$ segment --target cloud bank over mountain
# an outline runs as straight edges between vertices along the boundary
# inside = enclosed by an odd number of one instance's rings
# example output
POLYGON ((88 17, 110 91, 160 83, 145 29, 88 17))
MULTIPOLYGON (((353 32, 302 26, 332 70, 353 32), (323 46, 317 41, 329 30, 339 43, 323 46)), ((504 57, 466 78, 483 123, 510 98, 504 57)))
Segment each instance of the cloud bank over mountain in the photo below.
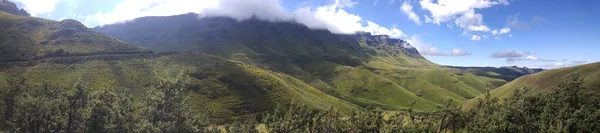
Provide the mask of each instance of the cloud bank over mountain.
MULTIPOLYGON (((423 55, 434 56, 466 56, 471 54, 461 49, 455 48, 451 51, 446 53, 439 50, 435 47, 420 40, 416 36, 409 38, 404 32, 397 28, 393 27, 387 27, 380 25, 375 22, 364 19, 358 15, 347 12, 345 9, 354 7, 359 2, 348 0, 336 0, 326 5, 320 6, 304 6, 291 11, 285 10, 280 0, 200 0, 192 2, 181 0, 171 0, 173 1, 159 0, 142 1, 140 0, 125 0, 119 4, 110 12, 97 13, 88 17, 88 21, 95 21, 100 22, 100 25, 126 22, 138 17, 149 16, 164 16, 188 13, 191 12, 198 13, 200 18, 205 17, 225 16, 233 18, 239 21, 255 18, 267 21, 277 22, 278 21, 294 21, 302 24, 312 29, 326 29, 333 33, 344 34, 350 34, 359 31, 369 32, 375 35, 388 35, 393 38, 407 38, 423 55)), ((418 17, 413 17, 413 19, 418 19, 418 17)), ((408 9, 405 4, 405 9, 408 9)))
POLYGON ((146 16, 164 16, 182 14, 192 12, 200 14, 200 17, 227 16, 240 21, 255 17, 262 20, 271 21, 295 21, 305 25, 312 29, 326 29, 334 33, 344 34, 348 34, 360 31, 370 32, 376 35, 388 35, 394 38, 407 37, 402 31, 396 28, 382 26, 374 22, 362 19, 360 16, 346 12, 344 8, 351 8, 359 2, 348 0, 337 0, 327 5, 316 7, 309 7, 311 6, 301 7, 292 11, 286 11, 281 5, 280 0, 199 0, 195 1, 177 0, 151 0, 147 1, 137 0, 126 0, 118 4, 112 11, 97 13, 88 17, 88 21, 98 21, 102 25, 129 21, 135 18, 146 16))

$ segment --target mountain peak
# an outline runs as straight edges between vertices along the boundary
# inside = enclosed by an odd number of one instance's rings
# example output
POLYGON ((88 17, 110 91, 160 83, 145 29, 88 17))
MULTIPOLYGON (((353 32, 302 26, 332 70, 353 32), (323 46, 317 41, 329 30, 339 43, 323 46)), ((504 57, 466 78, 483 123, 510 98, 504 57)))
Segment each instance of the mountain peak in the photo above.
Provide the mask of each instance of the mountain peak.
POLYGON ((16 4, 7 0, 0 0, 0 11, 3 11, 8 13, 11 14, 23 16, 30 16, 30 14, 23 9, 19 9, 16 5, 16 4))
POLYGON ((59 27, 67 29, 74 29, 78 30, 87 29, 87 27, 80 22, 76 20, 70 19, 67 19, 60 21, 58 25, 59 27))

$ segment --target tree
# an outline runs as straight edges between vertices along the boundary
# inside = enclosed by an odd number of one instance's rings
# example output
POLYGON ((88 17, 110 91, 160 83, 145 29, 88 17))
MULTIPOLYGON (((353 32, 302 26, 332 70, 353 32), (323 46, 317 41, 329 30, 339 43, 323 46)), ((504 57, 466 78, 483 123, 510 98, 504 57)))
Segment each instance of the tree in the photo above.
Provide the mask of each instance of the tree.
POLYGON ((205 122, 188 110, 185 105, 187 100, 186 93, 191 90, 187 88, 186 82, 183 77, 178 77, 172 81, 162 80, 158 82, 153 89, 150 90, 145 100, 146 101, 145 105, 144 116, 151 125, 151 126, 146 129, 152 132, 198 132, 206 129, 206 125, 205 122))
POLYGON ((0 91, 0 95, 2 99, 2 104, 5 106, 2 106, 3 115, 4 117, 2 122, 2 127, 7 125, 6 121, 12 120, 15 110, 15 108, 18 96, 26 89, 25 82, 26 81, 23 77, 19 79, 7 80, 8 86, 9 87, 4 88, 0 91))
POLYGON ((91 96, 89 88, 85 87, 81 84, 77 84, 75 87, 76 91, 72 94, 69 94, 67 100, 68 100, 67 121, 68 119, 67 124, 66 132, 81 132, 86 131, 86 125, 81 123, 86 123, 86 121, 90 114, 90 107, 91 96))
POLYGON ((104 90, 104 92, 99 95, 93 108, 91 113, 90 124, 89 132, 107 133, 108 132, 129 132, 141 132, 141 125, 143 125, 143 121, 139 113, 140 109, 139 105, 135 105, 135 101, 133 97, 130 93, 126 88, 117 89, 117 93, 112 92, 112 90, 104 90))

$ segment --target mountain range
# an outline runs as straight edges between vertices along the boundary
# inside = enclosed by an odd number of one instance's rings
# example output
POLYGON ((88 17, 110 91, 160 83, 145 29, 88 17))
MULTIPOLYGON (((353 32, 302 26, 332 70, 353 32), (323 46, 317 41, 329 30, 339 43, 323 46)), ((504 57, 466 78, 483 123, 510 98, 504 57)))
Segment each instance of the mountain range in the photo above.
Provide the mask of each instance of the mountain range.
POLYGON ((323 92, 363 107, 371 106, 392 109, 406 109, 411 102, 417 102, 415 109, 424 110, 430 110, 452 98, 455 104, 460 104, 468 99, 482 94, 492 89, 502 85, 516 77, 541 71, 524 68, 509 67, 503 68, 472 68, 450 67, 441 66, 431 62, 419 54, 417 50, 404 40, 390 38, 386 35, 373 35, 369 33, 361 32, 349 35, 333 34, 326 30, 314 30, 293 22, 270 22, 253 19, 238 21, 230 18, 220 17, 198 18, 198 14, 191 13, 181 15, 162 17, 145 17, 136 19, 126 23, 107 25, 94 28, 97 32, 101 32, 133 45, 144 47, 156 52, 191 52, 209 54, 255 66, 267 70, 291 76, 323 92))
POLYGON ((585 85, 598 87, 598 63, 580 66, 550 70, 510 67, 460 67, 439 65, 427 60, 409 42, 384 35, 375 35, 365 32, 350 34, 334 34, 326 30, 315 30, 294 22, 271 22, 254 19, 239 21, 225 17, 214 17, 200 18, 198 14, 191 13, 173 16, 143 17, 128 22, 88 28, 76 20, 69 19, 57 21, 31 17, 23 10, 3 0, 0 15, 0 87, 6 87, 8 79, 25 78, 27 84, 39 86, 45 83, 63 87, 71 87, 76 83, 83 84, 97 92, 108 89, 125 88, 133 91, 135 96, 141 99, 154 82, 183 76, 189 81, 191 90, 189 108, 201 113, 208 113, 202 107, 209 107, 212 117, 225 119, 237 116, 260 113, 274 109, 277 105, 289 103, 303 104, 316 109, 334 109, 346 112, 368 108, 380 108, 386 110, 402 110, 413 108, 418 111, 431 111, 451 100, 451 104, 459 106, 487 93, 499 97, 521 87, 529 87, 540 91, 561 81, 561 77, 577 74, 585 78, 585 85))

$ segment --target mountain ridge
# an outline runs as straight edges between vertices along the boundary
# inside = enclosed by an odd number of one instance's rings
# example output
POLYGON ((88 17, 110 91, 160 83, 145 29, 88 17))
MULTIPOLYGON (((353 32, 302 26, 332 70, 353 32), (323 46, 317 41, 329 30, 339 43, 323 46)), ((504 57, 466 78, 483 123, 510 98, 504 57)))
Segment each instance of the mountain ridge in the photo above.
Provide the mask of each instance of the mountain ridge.
POLYGON ((447 99, 453 99, 454 103, 458 105, 470 98, 477 96, 507 82, 503 77, 483 76, 467 71, 463 72, 459 69, 441 66, 427 60, 417 50, 404 40, 391 38, 386 35, 373 35, 367 32, 358 32, 354 34, 334 34, 326 30, 311 29, 301 24, 293 22, 271 22, 253 19, 239 21, 225 17, 213 17, 199 18, 197 14, 189 13, 184 15, 144 17, 123 23, 95 27, 94 30, 107 34, 133 45, 145 47, 157 52, 178 51, 194 52, 214 55, 252 65, 266 70, 283 73, 296 78, 326 93, 364 107, 375 105, 382 108, 393 109, 405 109, 410 102, 417 101, 416 110, 430 110, 441 104, 445 104, 447 99))
MULTIPOLYGON (((207 115, 221 122, 228 121, 235 117, 260 114, 275 109, 276 105, 293 103, 302 104, 314 109, 325 110, 331 108, 344 112, 361 109, 351 103, 326 94, 291 77, 279 73, 261 69, 242 63, 211 55, 186 52, 155 53, 143 48, 127 44, 119 40, 91 30, 76 20, 69 19, 61 21, 55 21, 31 17, 14 15, 0 11, 0 30, 0 50, 11 50, 0 53, 0 89, 8 88, 8 82, 17 79, 24 79, 24 86, 32 88, 46 85, 64 88, 68 91, 72 91, 74 85, 80 85, 88 89, 94 94, 122 89, 132 92, 136 101, 144 99, 148 90, 158 81, 182 77, 190 87, 187 94, 193 101, 186 105, 197 115, 207 115), (30 50, 23 52, 32 55, 25 58, 18 50, 30 50), (28 40, 24 43, 14 43, 21 40, 28 40), (47 51, 53 52, 48 55, 47 51)), ((1 121, 0 129, 7 124, 1 121)), ((4 114, 0 114, 0 118, 4 118, 4 114)))

